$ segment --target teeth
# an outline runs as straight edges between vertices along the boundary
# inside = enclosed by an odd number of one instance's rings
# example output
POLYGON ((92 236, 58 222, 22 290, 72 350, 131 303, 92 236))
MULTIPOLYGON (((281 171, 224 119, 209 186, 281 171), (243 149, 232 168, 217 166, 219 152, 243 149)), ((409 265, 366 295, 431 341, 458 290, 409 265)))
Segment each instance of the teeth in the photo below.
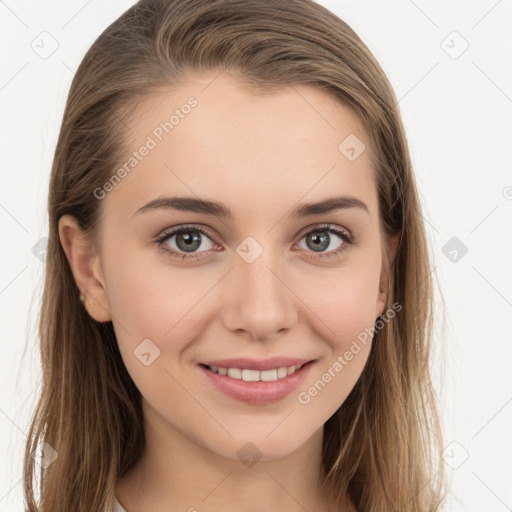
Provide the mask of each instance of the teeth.
POLYGON ((261 371, 250 369, 229 368, 225 368, 214 366, 207 367, 213 372, 222 375, 226 375, 232 378, 249 382, 266 381, 273 381, 284 378, 298 370, 302 365, 296 366, 283 367, 275 369, 261 371))
MULTIPOLYGON (((245 381, 259 381, 260 379, 260 372, 256 370, 247 369, 243 369, 241 372, 241 379, 245 381)), ((228 374, 229 376, 229 372, 228 370, 228 374)))
POLYGON ((256 372, 260 374, 259 376, 259 380, 264 381, 273 381, 277 380, 277 371, 278 370, 274 369, 273 370, 269 370, 258 372, 256 372))
POLYGON ((283 368, 279 368, 276 372, 277 373, 276 378, 282 378, 287 376, 288 372, 286 367, 281 367, 283 368))
POLYGON ((231 368, 227 369, 227 375, 230 377, 237 379, 241 379, 242 377, 242 372, 240 369, 236 368, 231 368))

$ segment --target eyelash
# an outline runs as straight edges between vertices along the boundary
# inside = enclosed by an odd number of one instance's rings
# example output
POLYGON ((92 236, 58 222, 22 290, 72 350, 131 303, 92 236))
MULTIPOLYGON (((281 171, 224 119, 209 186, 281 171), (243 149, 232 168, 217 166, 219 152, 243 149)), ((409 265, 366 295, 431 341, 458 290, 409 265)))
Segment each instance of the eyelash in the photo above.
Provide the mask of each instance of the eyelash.
MULTIPOLYGON (((213 236, 206 230, 199 227, 186 225, 166 232, 156 239, 155 242, 164 252, 172 257, 177 258, 182 260, 187 259, 193 259, 202 258, 201 253, 179 253, 174 250, 169 248, 164 242, 173 236, 185 232, 199 232, 208 238, 213 242, 213 236)), ((318 232, 326 232, 333 233, 340 237, 344 243, 338 248, 327 253, 314 256, 313 259, 322 259, 331 258, 337 256, 356 243, 355 237, 349 235, 346 231, 342 230, 331 224, 325 224, 316 226, 312 229, 304 233, 300 239, 301 241, 307 234, 318 232)))

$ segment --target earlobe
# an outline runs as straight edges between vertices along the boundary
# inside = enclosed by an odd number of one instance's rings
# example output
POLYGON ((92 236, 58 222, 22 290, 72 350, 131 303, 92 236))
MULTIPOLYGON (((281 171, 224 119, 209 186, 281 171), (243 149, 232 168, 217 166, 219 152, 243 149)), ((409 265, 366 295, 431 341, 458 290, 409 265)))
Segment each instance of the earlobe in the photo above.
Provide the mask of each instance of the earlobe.
POLYGON ((58 228, 60 241, 79 291, 76 299, 81 302, 93 319, 99 322, 105 322, 111 320, 107 292, 102 274, 100 261, 95 249, 85 239, 76 219, 70 215, 64 215, 59 220, 58 228))

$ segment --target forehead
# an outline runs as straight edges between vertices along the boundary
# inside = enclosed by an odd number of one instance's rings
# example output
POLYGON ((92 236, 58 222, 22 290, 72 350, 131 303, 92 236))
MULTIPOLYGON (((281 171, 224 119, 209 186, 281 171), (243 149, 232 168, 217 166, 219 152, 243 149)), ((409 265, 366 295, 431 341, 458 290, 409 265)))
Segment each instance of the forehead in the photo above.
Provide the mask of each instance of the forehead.
POLYGON ((115 201, 119 210, 129 215, 144 203, 159 196, 170 195, 195 195, 229 202, 232 209, 241 215, 252 213, 250 207, 265 208, 290 207, 300 200, 313 201, 337 194, 348 194, 362 198, 375 216, 377 199, 370 159, 370 146, 358 118, 351 110, 320 90, 309 86, 284 87, 264 94, 255 93, 243 85, 235 75, 224 72, 190 76, 186 82, 142 100, 133 111, 128 122, 131 131, 125 142, 127 149, 122 165, 135 158, 120 185, 107 195, 108 202, 115 201), (141 151, 144 146, 151 149, 141 151))

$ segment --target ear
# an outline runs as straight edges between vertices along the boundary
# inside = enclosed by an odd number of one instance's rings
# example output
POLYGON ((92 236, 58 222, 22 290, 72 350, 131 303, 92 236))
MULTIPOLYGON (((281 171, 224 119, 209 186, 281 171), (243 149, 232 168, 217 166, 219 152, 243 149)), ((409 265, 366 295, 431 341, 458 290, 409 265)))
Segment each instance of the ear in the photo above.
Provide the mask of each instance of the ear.
MULTIPOLYGON (((376 318, 383 313, 387 301, 389 277, 383 264, 380 278, 379 291, 377 299, 376 310, 376 318)), ((396 254, 400 233, 398 233, 390 239, 389 248, 388 259, 389 257, 390 267, 393 262, 396 254)))
MULTIPOLYGON (((100 258, 96 253, 96 249, 86 242, 81 229, 75 217, 68 215, 64 215, 59 220, 58 230, 61 243, 77 285, 81 292, 85 297, 84 306, 92 318, 99 322, 105 322, 111 320, 107 291, 103 276, 100 258)), ((75 300, 80 301, 79 293, 75 300)))

